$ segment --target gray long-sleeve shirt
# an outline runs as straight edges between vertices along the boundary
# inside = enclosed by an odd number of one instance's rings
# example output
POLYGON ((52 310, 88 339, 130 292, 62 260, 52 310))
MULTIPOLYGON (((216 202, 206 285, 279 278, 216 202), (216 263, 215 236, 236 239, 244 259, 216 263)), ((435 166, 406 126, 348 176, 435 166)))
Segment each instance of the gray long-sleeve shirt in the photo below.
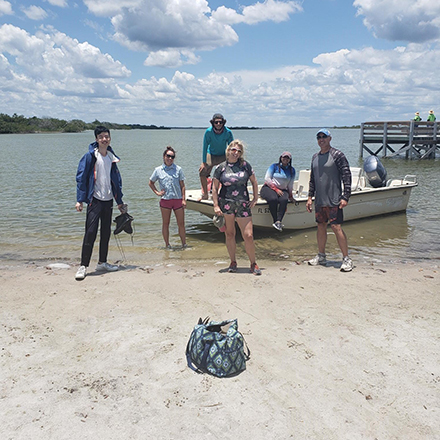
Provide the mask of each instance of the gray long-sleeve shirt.
POLYGON ((341 198, 349 200, 351 193, 351 174, 348 161, 345 156, 341 151, 331 147, 326 154, 316 153, 312 158, 308 197, 315 197, 315 206, 319 207, 326 206, 334 207, 339 205, 341 198))

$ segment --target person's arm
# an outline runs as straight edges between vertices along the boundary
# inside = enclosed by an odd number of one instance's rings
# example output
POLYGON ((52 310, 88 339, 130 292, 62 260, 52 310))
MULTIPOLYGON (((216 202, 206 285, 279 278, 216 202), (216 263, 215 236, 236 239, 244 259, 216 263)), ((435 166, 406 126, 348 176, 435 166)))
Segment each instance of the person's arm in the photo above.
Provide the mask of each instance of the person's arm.
POLYGON ((215 176, 212 180, 213 189, 212 192, 212 197, 214 209, 214 213, 217 215, 222 216, 223 214, 219 206, 218 199, 218 194, 220 186, 220 182, 215 176))
POLYGON ((312 212, 312 199, 315 194, 315 186, 313 168, 313 160, 312 158, 310 177, 309 184, 308 199, 306 203, 306 208, 308 212, 312 212))
POLYGON ((149 182, 149 186, 152 190, 157 196, 161 197, 165 194, 165 190, 158 191, 155 185, 155 182, 150 179, 149 182))
POLYGON ((87 155, 84 155, 80 160, 78 166, 76 177, 77 187, 77 201, 75 207, 78 212, 81 212, 83 209, 83 203, 87 201, 87 175, 88 175, 87 171, 89 167, 87 163, 87 155))
POLYGON ((340 173, 343 186, 343 192, 339 207, 342 209, 348 204, 349 199, 351 195, 351 187, 352 177, 348 161, 343 153, 337 150, 335 157, 335 161, 340 173))
POLYGON ((210 131, 206 130, 204 135, 203 142, 202 161, 202 165, 206 165, 207 163, 207 155, 209 143, 209 132, 210 131))
POLYGON ((180 181, 180 186, 182 194, 182 204, 185 209, 186 207, 186 201, 185 184, 183 179, 181 180, 180 181))
POLYGON ((253 198, 251 202, 250 203, 250 208, 253 208, 256 204, 258 200, 259 195, 258 194, 258 185, 256 177, 254 173, 250 176, 249 180, 251 181, 253 193, 253 198))
POLYGON ((123 207, 124 205, 122 198, 123 197, 122 188, 122 178, 116 163, 113 163, 112 166, 111 171, 111 175, 113 195, 119 209, 122 213, 125 212, 123 207))
POLYGON ((291 177, 288 184, 288 188, 289 200, 292 201, 294 200, 293 193, 293 189, 294 181, 296 173, 294 168, 292 166, 291 171, 291 177))

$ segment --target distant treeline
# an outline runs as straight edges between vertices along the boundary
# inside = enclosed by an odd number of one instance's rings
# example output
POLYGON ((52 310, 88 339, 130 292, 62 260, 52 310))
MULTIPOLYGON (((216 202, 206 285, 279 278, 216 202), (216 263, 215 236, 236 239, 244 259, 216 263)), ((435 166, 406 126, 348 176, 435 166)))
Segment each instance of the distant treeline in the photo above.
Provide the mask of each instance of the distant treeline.
POLYGON ((94 122, 88 123, 78 119, 68 121, 49 117, 40 118, 36 117, 27 118, 22 115, 13 114, 12 116, 0 113, 0 134, 13 133, 27 133, 50 132, 76 133, 88 130, 92 130, 99 125, 103 125, 110 129, 170 129, 163 126, 133 124, 119 124, 95 120, 94 122))

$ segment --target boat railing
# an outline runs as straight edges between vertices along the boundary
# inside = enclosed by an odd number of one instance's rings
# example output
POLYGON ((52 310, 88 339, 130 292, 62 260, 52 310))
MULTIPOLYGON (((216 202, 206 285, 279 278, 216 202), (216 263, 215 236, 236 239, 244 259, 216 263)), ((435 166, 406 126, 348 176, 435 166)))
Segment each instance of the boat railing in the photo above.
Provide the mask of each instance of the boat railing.
POLYGON ((417 184, 417 176, 415 175, 405 175, 404 179, 403 180, 404 183, 415 184, 417 184))
POLYGON ((386 184, 387 187, 395 186, 410 185, 417 185, 417 176, 415 175, 405 175, 403 179, 398 179, 392 178, 394 179, 389 179, 386 184))

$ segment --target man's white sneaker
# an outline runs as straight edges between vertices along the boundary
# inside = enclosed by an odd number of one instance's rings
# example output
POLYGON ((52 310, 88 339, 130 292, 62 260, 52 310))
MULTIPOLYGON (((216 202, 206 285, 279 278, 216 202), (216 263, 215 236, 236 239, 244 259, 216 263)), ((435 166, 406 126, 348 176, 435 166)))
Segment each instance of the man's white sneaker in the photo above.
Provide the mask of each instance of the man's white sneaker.
POLYGON ((96 267, 96 271, 103 271, 112 272, 120 270, 118 265, 112 265, 106 262, 103 263, 98 263, 96 267))
POLYGON ((76 273, 75 278, 77 280, 83 280, 85 278, 86 274, 86 272, 87 268, 84 266, 80 266, 76 273))
POLYGON ((351 259, 347 256, 343 258, 343 259, 340 270, 344 272, 347 272, 352 271, 353 267, 353 263, 351 259))
POLYGON ((308 264, 312 266, 322 265, 326 265, 327 264, 326 255, 324 254, 320 254, 318 253, 315 257, 308 261, 308 264))

